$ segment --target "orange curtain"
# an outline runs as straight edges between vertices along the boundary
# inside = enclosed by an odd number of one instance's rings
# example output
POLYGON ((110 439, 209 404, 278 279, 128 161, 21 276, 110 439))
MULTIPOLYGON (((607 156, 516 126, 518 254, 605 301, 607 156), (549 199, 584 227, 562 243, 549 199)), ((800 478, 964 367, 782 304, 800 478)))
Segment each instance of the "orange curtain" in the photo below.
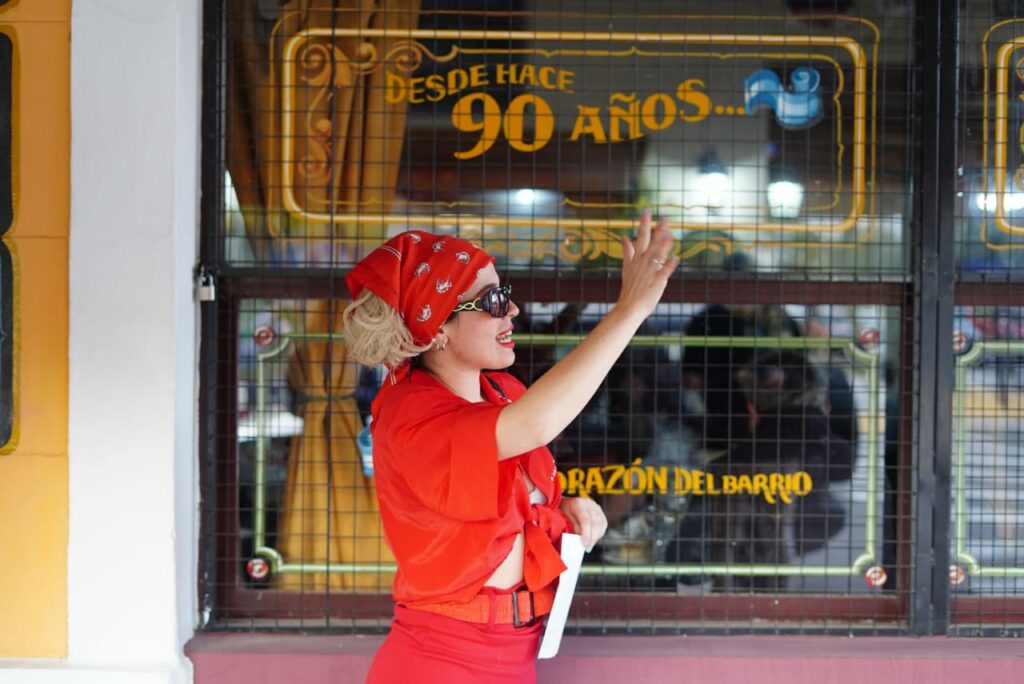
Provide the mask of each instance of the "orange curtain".
POLYGON ((259 12, 252 0, 229 0, 226 162, 257 260, 280 259, 282 242, 354 239, 378 241, 386 236, 382 227, 370 225, 357 229, 355 221, 340 218, 362 212, 385 213, 393 197, 405 132, 406 102, 392 103, 385 98, 387 70, 408 74, 415 69, 422 54, 404 32, 416 28, 421 0, 290 0, 281 7, 273 22, 259 12), (387 37, 365 37, 351 33, 366 30, 388 30, 387 37))
MULTIPOLYGON (((347 359, 345 345, 340 341, 308 341, 297 345, 289 370, 289 379, 298 396, 299 414, 304 420, 304 435, 291 441, 278 546, 286 561, 310 563, 363 563, 394 562, 383 540, 378 507, 372 480, 364 476, 355 437, 363 427, 354 396, 359 370, 358 365, 347 359)), ((284 574, 277 579, 277 587, 288 589, 321 590, 327 588, 385 588, 391 585, 391 574, 346 573, 284 574)), ((312 302, 306 315, 306 329, 313 331, 341 331, 341 314, 347 301, 312 302)))
MULTIPOLYGON (((226 161, 257 262, 270 265, 298 257, 304 262, 316 254, 333 266, 343 242, 378 243, 385 235, 379 226, 362 227, 351 217, 360 213, 385 213, 392 200, 405 133, 406 103, 388 103, 385 97, 386 70, 414 70, 416 50, 402 32, 417 27, 420 0, 291 0, 278 7, 249 0, 228 0, 226 161), (359 35, 367 29, 387 29, 387 37, 359 35)), ((291 444, 277 547, 287 563, 365 563, 394 562, 382 538, 373 480, 364 477, 354 439, 363 426, 353 397, 358 377, 356 365, 347 361, 343 342, 298 342, 288 372, 305 422, 304 433, 291 444)), ((277 586, 290 589, 379 588, 390 586, 392 576, 375 573, 288 574, 277 577, 277 586)), ((344 301, 305 301, 305 331, 342 333, 340 315, 344 301)))

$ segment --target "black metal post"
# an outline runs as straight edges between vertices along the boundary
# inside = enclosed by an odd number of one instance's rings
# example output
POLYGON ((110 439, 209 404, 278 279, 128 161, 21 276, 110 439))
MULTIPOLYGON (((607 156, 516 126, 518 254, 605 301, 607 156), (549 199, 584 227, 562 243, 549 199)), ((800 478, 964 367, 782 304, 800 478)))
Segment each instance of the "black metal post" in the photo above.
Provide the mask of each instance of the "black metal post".
POLYGON ((946 634, 949 621, 950 486, 952 433, 952 400, 954 373, 952 345, 954 286, 954 200, 956 187, 956 106, 959 0, 918 0, 917 13, 920 28, 919 59, 921 78, 921 167, 916 226, 915 273, 919 354, 917 368, 917 414, 916 511, 912 575, 911 631, 916 634, 946 634))
MULTIPOLYGON (((201 153, 201 189, 200 264, 215 273, 219 264, 223 198, 222 145, 224 126, 224 0, 205 0, 203 6, 201 153)), ((216 586, 217 494, 218 399, 218 332, 219 301, 215 299, 201 303, 200 340, 199 438, 201 515, 200 521, 199 582, 200 629, 207 627, 214 613, 216 586)))

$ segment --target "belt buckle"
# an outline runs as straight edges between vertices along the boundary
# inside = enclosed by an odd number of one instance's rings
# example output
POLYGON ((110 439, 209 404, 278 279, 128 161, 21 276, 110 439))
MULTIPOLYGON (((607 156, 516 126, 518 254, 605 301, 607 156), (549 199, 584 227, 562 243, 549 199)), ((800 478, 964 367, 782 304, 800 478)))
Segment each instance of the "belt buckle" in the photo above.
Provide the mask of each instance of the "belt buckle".
POLYGON ((513 590, 511 595, 512 601, 512 618, 513 626, 517 628, 531 626, 536 622, 537 618, 535 611, 534 596, 529 590, 520 588, 513 590), (528 620, 522 621, 519 614, 519 606, 518 595, 520 591, 525 591, 529 597, 530 616, 528 620))

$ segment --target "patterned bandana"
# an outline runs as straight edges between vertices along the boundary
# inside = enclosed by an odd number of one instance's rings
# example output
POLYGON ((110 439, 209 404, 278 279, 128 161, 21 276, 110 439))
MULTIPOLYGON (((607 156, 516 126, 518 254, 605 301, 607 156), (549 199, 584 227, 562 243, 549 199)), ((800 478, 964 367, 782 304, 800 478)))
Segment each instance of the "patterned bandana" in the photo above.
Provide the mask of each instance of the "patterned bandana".
POLYGON ((483 250, 462 239, 419 231, 407 231, 392 238, 361 260, 345 278, 354 300, 367 288, 398 311, 417 344, 429 344, 463 296, 476 279, 479 271, 494 260, 483 250))

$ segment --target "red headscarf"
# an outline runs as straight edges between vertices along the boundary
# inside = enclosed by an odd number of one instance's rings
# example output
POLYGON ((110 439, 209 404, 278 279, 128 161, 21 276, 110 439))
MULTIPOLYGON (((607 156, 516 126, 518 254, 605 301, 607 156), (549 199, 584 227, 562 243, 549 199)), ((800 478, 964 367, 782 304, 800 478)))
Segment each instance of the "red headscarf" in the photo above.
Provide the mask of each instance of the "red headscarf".
POLYGON ((407 231, 392 238, 374 250, 357 264, 345 279, 354 300, 358 298, 364 288, 369 289, 399 312, 417 344, 428 344, 476 279, 479 271, 493 261, 493 257, 467 241, 456 237, 435 235, 421 231, 407 231))

